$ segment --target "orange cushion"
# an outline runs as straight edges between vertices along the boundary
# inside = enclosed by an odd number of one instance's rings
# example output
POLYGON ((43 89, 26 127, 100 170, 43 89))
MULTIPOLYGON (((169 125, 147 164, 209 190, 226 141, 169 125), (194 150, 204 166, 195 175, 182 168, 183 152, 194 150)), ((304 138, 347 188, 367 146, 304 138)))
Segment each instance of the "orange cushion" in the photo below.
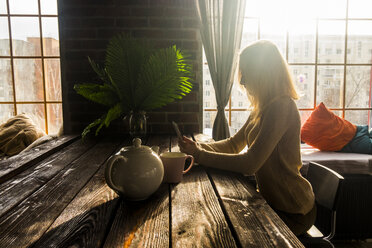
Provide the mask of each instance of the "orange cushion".
POLYGON ((301 129, 301 140, 306 143, 320 150, 327 151, 338 151, 342 149, 348 142, 352 140, 356 133, 356 126, 348 121, 336 115, 332 112, 321 102, 312 113, 304 124, 301 129))

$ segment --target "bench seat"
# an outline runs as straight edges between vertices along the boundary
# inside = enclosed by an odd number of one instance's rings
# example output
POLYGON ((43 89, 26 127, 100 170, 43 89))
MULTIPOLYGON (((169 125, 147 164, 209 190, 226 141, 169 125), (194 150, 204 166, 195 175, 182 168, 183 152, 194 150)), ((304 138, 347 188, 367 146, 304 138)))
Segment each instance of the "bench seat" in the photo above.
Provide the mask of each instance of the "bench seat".
MULTIPOLYGON (((306 177, 309 162, 312 161, 319 163, 333 170, 342 175, 345 179, 341 191, 339 208, 337 210, 336 232, 335 239, 365 239, 372 238, 372 213, 371 215, 372 203, 371 191, 372 189, 372 155, 368 154, 333 152, 320 151, 305 144, 301 144, 301 151, 303 166, 300 172, 306 177)), ((321 223, 321 227, 322 231, 328 231, 330 227, 329 223, 321 223)), ((318 209, 318 214, 325 216, 325 219, 330 219, 326 217, 329 213, 322 209, 318 209)))

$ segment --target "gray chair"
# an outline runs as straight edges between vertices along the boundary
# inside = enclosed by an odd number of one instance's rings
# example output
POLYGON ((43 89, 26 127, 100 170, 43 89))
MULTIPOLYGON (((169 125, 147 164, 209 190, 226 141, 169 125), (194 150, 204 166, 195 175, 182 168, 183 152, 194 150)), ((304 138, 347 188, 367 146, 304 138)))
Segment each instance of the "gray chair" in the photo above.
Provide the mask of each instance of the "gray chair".
MULTIPOLYGON (((334 248, 333 244, 330 241, 335 234, 336 224, 336 210, 338 205, 338 201, 344 178, 340 175, 334 171, 326 167, 314 162, 310 162, 306 178, 312 185, 315 196, 316 203, 318 208, 322 207, 323 208, 328 209, 331 213, 330 220, 330 232, 326 234, 321 233, 316 227, 316 222, 314 226, 308 231, 306 235, 299 237, 304 244, 306 248, 313 247, 330 247, 334 248)), ((319 215, 316 216, 319 218, 319 215)))

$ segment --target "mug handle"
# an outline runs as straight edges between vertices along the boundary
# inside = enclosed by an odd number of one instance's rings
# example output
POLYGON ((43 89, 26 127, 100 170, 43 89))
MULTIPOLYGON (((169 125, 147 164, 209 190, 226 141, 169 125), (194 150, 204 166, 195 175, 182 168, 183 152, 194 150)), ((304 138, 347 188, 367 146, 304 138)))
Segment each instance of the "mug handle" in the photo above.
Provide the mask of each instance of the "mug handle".
POLYGON ((194 163, 194 157, 192 155, 188 155, 185 157, 185 161, 187 158, 191 158, 191 162, 187 169, 183 171, 183 174, 185 174, 190 170, 194 163))
POLYGON ((125 160, 125 158, 123 156, 119 155, 113 155, 108 159, 106 163, 105 174, 105 179, 109 187, 113 189, 118 192, 120 192, 120 189, 113 183, 112 178, 112 169, 113 165, 118 159, 122 159, 125 160))

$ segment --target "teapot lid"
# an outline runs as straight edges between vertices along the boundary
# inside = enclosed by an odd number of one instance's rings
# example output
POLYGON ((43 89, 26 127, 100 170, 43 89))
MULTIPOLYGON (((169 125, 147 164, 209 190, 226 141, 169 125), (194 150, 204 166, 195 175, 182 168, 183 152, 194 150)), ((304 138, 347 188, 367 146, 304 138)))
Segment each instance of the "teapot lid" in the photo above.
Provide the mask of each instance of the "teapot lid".
POLYGON ((122 153, 128 153, 132 154, 143 153, 151 153, 153 150, 149 147, 145 145, 141 145, 142 142, 140 138, 134 138, 132 141, 133 145, 131 146, 124 147, 119 151, 122 153))

